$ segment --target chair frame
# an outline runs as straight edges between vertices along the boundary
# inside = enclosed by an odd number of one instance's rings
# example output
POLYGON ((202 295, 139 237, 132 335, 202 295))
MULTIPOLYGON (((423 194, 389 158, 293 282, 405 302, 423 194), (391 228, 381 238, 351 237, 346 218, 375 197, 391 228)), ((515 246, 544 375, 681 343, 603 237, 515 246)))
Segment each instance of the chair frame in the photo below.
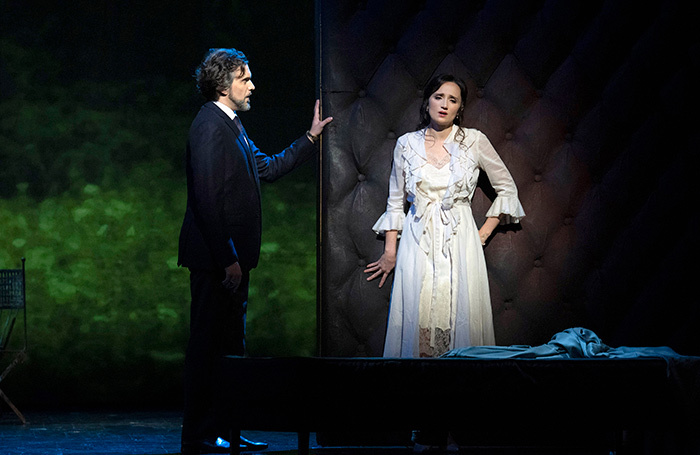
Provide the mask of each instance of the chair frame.
MULTIPOLYGON (((9 339, 12 333, 16 321, 16 317, 12 320, 5 340, 2 340, 2 346, 0 346, 0 359, 9 354, 14 356, 10 362, 5 368, 0 375, 0 386, 2 382, 15 367, 27 360, 27 328, 26 305, 26 287, 25 258, 21 257, 22 269, 0 269, 0 281, 6 276, 17 275, 21 276, 21 301, 19 305, 14 301, 11 306, 4 306, 8 303, 3 300, 4 295, 0 293, 0 310, 9 309, 20 309, 22 313, 23 333, 23 343, 21 347, 17 349, 5 349, 9 343, 9 339)), ((0 396, 4 400, 17 416, 23 424, 26 424, 26 419, 5 393, 0 388, 0 396)))

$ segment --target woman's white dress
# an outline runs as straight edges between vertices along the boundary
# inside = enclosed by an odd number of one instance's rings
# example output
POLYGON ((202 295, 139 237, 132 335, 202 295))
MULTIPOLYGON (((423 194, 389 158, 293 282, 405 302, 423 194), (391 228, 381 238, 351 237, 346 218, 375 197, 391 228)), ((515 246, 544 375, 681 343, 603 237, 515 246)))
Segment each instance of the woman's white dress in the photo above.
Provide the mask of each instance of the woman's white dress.
POLYGON ((372 228, 377 234, 396 229, 400 234, 384 352, 384 357, 433 357, 458 347, 495 344, 488 280, 483 251, 476 224, 470 206, 481 168, 485 171, 497 195, 486 216, 501 217, 501 223, 519 222, 525 214, 517 195, 517 189, 509 172, 485 135, 476 129, 462 128, 465 137, 460 143, 454 140, 459 127, 454 126, 444 145, 450 156, 449 164, 439 168, 428 162, 425 150, 425 129, 405 134, 398 139, 395 149, 386 211, 372 228), (404 199, 411 203, 408 213, 404 213, 404 199))

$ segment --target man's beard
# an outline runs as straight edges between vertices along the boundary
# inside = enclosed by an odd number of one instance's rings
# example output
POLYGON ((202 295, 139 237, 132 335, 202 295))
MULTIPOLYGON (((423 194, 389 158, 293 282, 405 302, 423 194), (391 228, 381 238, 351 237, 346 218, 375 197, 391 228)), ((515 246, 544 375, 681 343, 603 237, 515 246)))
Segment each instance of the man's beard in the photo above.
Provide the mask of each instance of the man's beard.
POLYGON ((245 99, 241 100, 239 100, 231 99, 232 103, 236 106, 238 112, 239 111, 248 111, 250 108, 250 102, 245 99))

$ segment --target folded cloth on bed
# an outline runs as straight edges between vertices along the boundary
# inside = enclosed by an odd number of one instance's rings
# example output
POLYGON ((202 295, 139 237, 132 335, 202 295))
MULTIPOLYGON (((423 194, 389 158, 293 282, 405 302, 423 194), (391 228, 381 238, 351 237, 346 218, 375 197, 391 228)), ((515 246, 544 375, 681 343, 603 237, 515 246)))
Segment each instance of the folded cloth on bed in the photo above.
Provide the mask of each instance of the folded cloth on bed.
POLYGON ((518 358, 527 359, 564 359, 587 358, 641 358, 645 357, 662 358, 668 359, 681 356, 669 347, 622 347, 612 348, 604 344, 594 332, 585 328, 577 327, 567 329, 554 335, 547 344, 536 346, 519 345, 503 346, 476 346, 457 348, 447 352, 441 357, 512 359, 518 358))

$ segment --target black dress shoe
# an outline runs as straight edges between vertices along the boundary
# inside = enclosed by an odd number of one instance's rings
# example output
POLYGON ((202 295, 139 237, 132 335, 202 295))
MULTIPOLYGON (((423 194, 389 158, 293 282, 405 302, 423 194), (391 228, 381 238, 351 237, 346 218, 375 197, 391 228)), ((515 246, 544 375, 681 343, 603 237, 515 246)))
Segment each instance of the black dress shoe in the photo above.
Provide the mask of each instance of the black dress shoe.
POLYGON ((218 453, 230 453, 230 444, 226 441, 221 438, 218 438, 214 441, 203 441, 200 445, 200 454, 218 453))
MULTIPOLYGON (((259 451, 264 450, 268 448, 268 444, 263 442, 256 442, 249 440, 242 436, 240 436, 240 440, 239 445, 241 451, 259 451)), ((230 443, 222 438, 219 437, 215 442, 215 447, 218 449, 223 448, 227 451, 224 453, 229 453, 230 449, 230 443)), ((215 453, 221 453, 219 452, 212 452, 215 453)))
POLYGON ((199 455, 206 454, 223 453, 227 454, 230 453, 230 445, 228 441, 226 441, 221 438, 217 438, 216 440, 206 440, 195 443, 182 443, 181 448, 181 455, 199 455))
MULTIPOLYGON (((230 454, 230 443, 222 438, 218 438, 213 441, 204 441, 194 444, 187 444, 183 443, 181 447, 181 455, 196 455, 218 453, 230 454)), ((268 449, 268 444, 263 442, 257 442, 251 441, 241 436, 240 439, 240 451, 259 451, 268 449)))

